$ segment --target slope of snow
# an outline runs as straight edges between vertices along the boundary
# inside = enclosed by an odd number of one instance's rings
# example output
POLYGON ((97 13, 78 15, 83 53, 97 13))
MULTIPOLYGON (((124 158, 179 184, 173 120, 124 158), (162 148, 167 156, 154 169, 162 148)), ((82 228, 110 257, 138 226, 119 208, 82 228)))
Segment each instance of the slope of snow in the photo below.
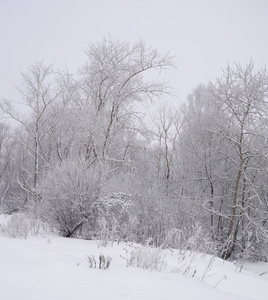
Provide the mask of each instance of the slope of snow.
MULTIPOLYGON (((7 300, 53 300, 95 299, 102 300, 107 299, 154 300, 175 299, 192 300, 197 299, 216 300, 262 300, 267 299, 268 291, 268 277, 259 276, 257 264, 253 272, 243 270, 239 272, 234 264, 215 259, 211 268, 205 272, 211 257, 198 255, 187 257, 182 262, 177 250, 167 251, 166 258, 168 263, 166 268, 160 272, 146 270, 135 267, 126 267, 126 260, 121 257, 126 257, 126 248, 130 247, 123 244, 104 247, 99 248, 97 242, 73 239, 68 239, 55 236, 48 236, 44 237, 31 237, 26 240, 0 237, 0 299, 7 300), (86 256, 93 255, 97 258, 100 253, 111 256, 112 260, 110 268, 106 270, 89 268, 86 256), (190 265, 188 278, 181 273, 190 265), (216 288, 213 287, 221 280, 216 288)), ((268 271, 267 265, 262 264, 262 272, 268 271)))

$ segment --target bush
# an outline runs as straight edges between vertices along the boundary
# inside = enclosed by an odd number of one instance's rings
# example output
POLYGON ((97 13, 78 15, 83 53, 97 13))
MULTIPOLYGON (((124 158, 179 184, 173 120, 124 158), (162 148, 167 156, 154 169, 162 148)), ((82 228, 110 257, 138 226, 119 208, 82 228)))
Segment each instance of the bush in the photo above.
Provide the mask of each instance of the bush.
POLYGON ((73 237, 81 227, 93 217, 96 204, 97 195, 96 186, 97 188, 96 175, 93 170, 89 169, 84 160, 79 161, 66 161, 60 164, 58 164, 48 170, 41 180, 37 188, 37 194, 39 195, 38 212, 40 218, 57 228, 64 237, 73 237))
POLYGON ((0 233, 5 236, 13 238, 22 238, 27 239, 29 233, 31 229, 31 226, 30 221, 21 214, 13 214, 7 222, 5 226, 4 224, 0 225, 0 233))
MULTIPOLYGON (((110 265, 112 258, 109 256, 108 255, 106 256, 100 253, 98 263, 99 269, 107 269, 111 266, 110 265)), ((97 268, 97 261, 93 254, 92 256, 87 256, 86 258, 89 264, 89 268, 97 268)))
POLYGON ((130 251, 126 250, 125 248, 126 253, 126 257, 121 257, 126 260, 127 266, 135 266, 140 268, 153 270, 160 271, 164 269, 167 265, 166 256, 161 247, 155 248, 152 247, 147 244, 147 245, 139 247, 136 247, 132 246, 132 250, 130 251))
POLYGON ((48 226, 49 225, 37 219, 33 218, 27 214, 21 213, 17 213, 7 217, 9 218, 8 219, 6 223, 7 224, 0 224, 0 234, 7 237, 16 238, 22 238, 27 239, 28 235, 36 236, 40 234, 41 233, 52 231, 52 228, 48 226))
POLYGON ((123 240, 127 240, 131 239, 131 235, 128 231, 132 219, 131 216, 131 209, 133 204, 129 196, 123 193, 116 193, 114 192, 99 201, 99 209, 97 223, 96 223, 98 231, 96 235, 101 242, 101 246, 106 246, 110 241, 113 245, 113 242, 119 242, 123 240))

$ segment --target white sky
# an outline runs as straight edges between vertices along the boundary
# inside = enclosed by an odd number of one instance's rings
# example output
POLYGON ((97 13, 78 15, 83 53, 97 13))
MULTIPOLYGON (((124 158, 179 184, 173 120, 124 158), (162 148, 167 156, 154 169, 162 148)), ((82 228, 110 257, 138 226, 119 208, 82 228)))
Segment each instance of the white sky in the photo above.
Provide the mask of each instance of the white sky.
POLYGON ((16 99, 14 86, 20 84, 20 72, 24 72, 28 66, 36 61, 44 59, 45 64, 55 63, 56 68, 68 67, 73 72, 86 60, 83 50, 88 42, 99 41, 109 35, 114 39, 133 42, 137 41, 141 38, 150 46, 157 48, 163 52, 170 50, 176 57, 176 64, 177 70, 170 72, 170 82, 173 87, 179 90, 179 99, 184 100, 189 92, 201 82, 206 83, 221 75, 221 69, 229 63, 238 62, 245 64, 252 58, 258 68, 267 64, 268 58, 268 0, 131 0, 0 0, 0 97, 16 99))

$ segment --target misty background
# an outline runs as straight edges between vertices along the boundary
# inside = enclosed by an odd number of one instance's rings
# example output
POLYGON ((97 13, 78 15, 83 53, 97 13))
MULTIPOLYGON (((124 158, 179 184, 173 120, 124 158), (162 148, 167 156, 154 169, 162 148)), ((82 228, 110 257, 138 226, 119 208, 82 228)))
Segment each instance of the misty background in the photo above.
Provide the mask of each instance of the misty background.
POLYGON ((170 80, 170 85, 178 90, 179 100, 184 101, 188 93, 200 83, 206 83, 220 76, 224 67, 229 63, 239 62, 243 65, 252 58, 257 68, 267 64, 268 43, 267 38, 268 18, 267 20, 268 2, 264 0, 230 0, 224 1, 202 0, 191 1, 179 0, 145 0, 139 1, 119 0, 107 1, 77 0, 48 0, 44 1, 28 0, 23 1, 15 0, 10 1, 0 0, 0 34, 1 38, 0 49, 0 96, 6 98, 17 99, 18 95, 15 89, 21 82, 20 72, 24 72, 28 66, 37 61, 44 60, 45 64, 54 64, 54 69, 67 67, 73 73, 85 60, 84 49, 89 42, 95 43, 108 36, 116 40, 131 42, 136 42, 140 39, 144 40, 147 46, 151 46, 162 52, 171 51, 171 54, 176 56, 175 60, 176 70, 169 71, 167 76, 170 80))

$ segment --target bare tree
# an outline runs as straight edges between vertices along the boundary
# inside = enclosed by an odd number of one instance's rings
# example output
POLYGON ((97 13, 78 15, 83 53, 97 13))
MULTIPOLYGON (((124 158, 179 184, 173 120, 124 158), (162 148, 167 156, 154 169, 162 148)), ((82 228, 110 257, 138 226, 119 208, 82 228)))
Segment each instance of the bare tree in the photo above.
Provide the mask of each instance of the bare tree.
MULTIPOLYGON (((86 100, 83 106, 89 108, 89 118, 96 123, 101 130, 98 132, 102 137, 99 147, 95 146, 96 154, 100 159, 108 156, 109 150, 109 142, 112 136, 129 125, 129 120, 136 116, 133 106, 138 103, 153 98, 169 91, 165 83, 148 80, 145 75, 156 70, 160 71, 165 68, 173 67, 173 62, 171 57, 167 54, 162 56, 155 49, 147 49, 142 41, 132 46, 125 42, 121 43, 110 40, 104 40, 97 45, 89 44, 86 50, 88 62, 80 71, 80 86, 83 92, 83 99, 86 100)), ((94 148, 91 140, 90 145, 94 148)))
POLYGON ((203 229, 211 232, 211 238, 219 256, 227 260, 232 254, 237 257, 244 256, 246 252, 252 251, 252 255, 257 255, 261 242, 267 240, 267 229, 265 225, 267 216, 265 180, 266 160, 266 131, 267 125, 266 112, 266 95, 261 92, 265 89, 266 79, 262 81, 252 75, 248 80, 241 80, 240 76, 250 73, 254 74, 252 64, 244 69, 237 66, 228 83, 223 79, 217 82, 220 86, 214 87, 212 91, 205 87, 197 87, 189 97, 187 105, 184 109, 183 124, 178 146, 181 170, 180 176, 182 189, 181 197, 182 201, 190 201, 195 212, 195 221, 202 225, 203 229), (231 94, 234 99, 224 97, 231 94), (245 92, 251 91, 249 95, 245 92), (248 106, 243 104, 248 102, 248 106))
POLYGON ((181 127, 181 117, 179 111, 174 108, 173 109, 169 108, 165 105, 161 105, 158 110, 158 115, 152 121, 153 127, 150 132, 152 136, 152 146, 154 150, 152 151, 154 155, 153 162, 157 169, 158 178, 160 183, 164 181, 165 187, 165 193, 168 194, 169 188, 173 178, 174 172, 174 156, 177 150, 176 147, 177 145, 181 127))
MULTIPOLYGON (((61 92, 59 96, 61 100, 63 115, 61 119, 49 129, 48 135, 54 143, 59 164, 49 167, 49 175, 42 177, 38 186, 38 193, 43 204, 53 211, 53 204, 57 208, 58 214, 55 218, 59 221, 60 207, 55 203, 64 201, 48 195, 52 195, 53 191, 47 188, 49 179, 52 175, 59 177, 57 185, 66 184, 64 178, 68 177, 70 167, 75 169, 75 160, 85 173, 92 176, 90 191, 91 195, 83 200, 83 208, 78 205, 81 210, 81 216, 79 216, 79 210, 70 212, 69 216, 72 220, 64 234, 70 236, 87 221, 87 216, 92 215, 92 204, 107 197, 112 192, 120 193, 120 190, 115 190, 119 183, 114 186, 108 185, 111 179, 122 174, 127 174, 127 170, 135 173, 137 151, 141 143, 138 136, 142 134, 138 126, 142 122, 141 115, 137 111, 137 106, 146 101, 152 101, 157 97, 171 92, 168 87, 159 76, 161 70, 173 67, 172 57, 168 54, 160 55, 157 50, 145 47, 144 43, 140 41, 132 46, 128 43, 115 41, 108 39, 96 44, 89 44, 86 49, 87 61, 79 70, 77 77, 66 72, 61 74, 58 83, 61 92), (157 80, 150 79, 157 75, 157 80), (59 176, 55 172, 62 172, 59 176), (94 189, 94 198, 91 194, 94 189), (70 161, 74 164, 69 166, 70 161)), ((78 193, 64 206, 69 209, 81 200, 78 193)), ((77 177, 77 186, 83 179, 82 175, 77 177)), ((52 187, 56 189, 55 185, 49 183, 52 187)))
POLYGON ((53 86, 52 78, 53 72, 52 66, 45 66, 42 62, 38 62, 28 68, 28 73, 22 73, 23 81, 22 86, 18 90, 21 97, 21 103, 24 107, 25 112, 18 111, 15 109, 12 102, 7 100, 2 100, 0 104, 0 108, 6 115, 19 123, 25 132, 24 138, 21 141, 23 144, 28 156, 28 165, 22 166, 26 175, 21 183, 22 187, 28 192, 33 193, 38 182, 41 165, 47 163, 47 158, 45 153, 42 148, 42 142, 48 135, 57 121, 53 116, 52 110, 59 93, 53 86))
POLYGON ((99 177, 102 182, 101 177, 120 167, 126 166, 131 167, 131 153, 133 146, 130 136, 135 137, 139 132, 137 124, 141 122, 141 116, 137 111, 137 105, 165 94, 170 93, 170 90, 167 85, 161 78, 157 81, 150 79, 160 73, 164 69, 174 67, 172 57, 168 54, 161 55, 157 50, 149 48, 141 41, 133 45, 128 43, 104 39, 104 40, 96 44, 89 44, 86 49, 87 62, 79 71, 77 82, 80 98, 76 98, 77 112, 81 112, 80 125, 81 131, 81 136, 83 136, 84 153, 89 165, 96 163, 101 165, 99 177))
POLYGON ((226 171, 230 172, 230 166, 226 164, 226 157, 230 154, 230 150, 224 138, 216 132, 223 124, 227 125, 223 112, 215 105, 215 100, 209 92, 206 86, 200 85, 189 95, 187 104, 183 107, 182 128, 177 147, 178 151, 178 181, 177 193, 183 202, 191 203, 193 213, 196 224, 201 223, 205 231, 210 233, 210 237, 212 241, 218 241, 221 237, 223 203, 226 196, 226 181, 222 178, 228 178, 226 171))
MULTIPOLYGON (((254 217, 248 215, 247 211, 252 210, 251 206, 256 198, 262 203, 262 199, 259 197, 255 183, 256 177, 261 169, 260 164, 255 162, 265 160, 266 153, 262 151, 263 147, 259 148, 262 143, 266 141, 267 133, 262 130, 263 124, 267 124, 267 113, 268 105, 267 101, 268 91, 268 75, 265 68, 255 71, 253 62, 251 61, 244 68, 237 63, 233 69, 229 65, 224 72, 223 78, 217 80, 216 83, 211 85, 211 90, 221 108, 224 112, 227 119, 232 124, 233 130, 228 132, 223 128, 219 132, 234 149, 235 154, 232 158, 236 168, 233 185, 232 202, 228 228, 226 245, 222 255, 223 259, 228 259, 232 253, 237 240, 242 218, 247 217, 247 222, 252 223, 259 224, 259 222, 253 221, 254 217), (245 191, 247 191, 247 204, 245 208, 245 191)), ((262 227, 257 228, 260 232, 262 227)))
POLYGON ((17 179, 19 168, 19 159, 20 145, 17 140, 16 136, 17 136, 16 132, 8 125, 4 123, 0 123, 0 210, 7 212, 11 212, 14 210, 18 209, 22 206, 23 202, 16 199, 16 194, 21 191, 17 179))

